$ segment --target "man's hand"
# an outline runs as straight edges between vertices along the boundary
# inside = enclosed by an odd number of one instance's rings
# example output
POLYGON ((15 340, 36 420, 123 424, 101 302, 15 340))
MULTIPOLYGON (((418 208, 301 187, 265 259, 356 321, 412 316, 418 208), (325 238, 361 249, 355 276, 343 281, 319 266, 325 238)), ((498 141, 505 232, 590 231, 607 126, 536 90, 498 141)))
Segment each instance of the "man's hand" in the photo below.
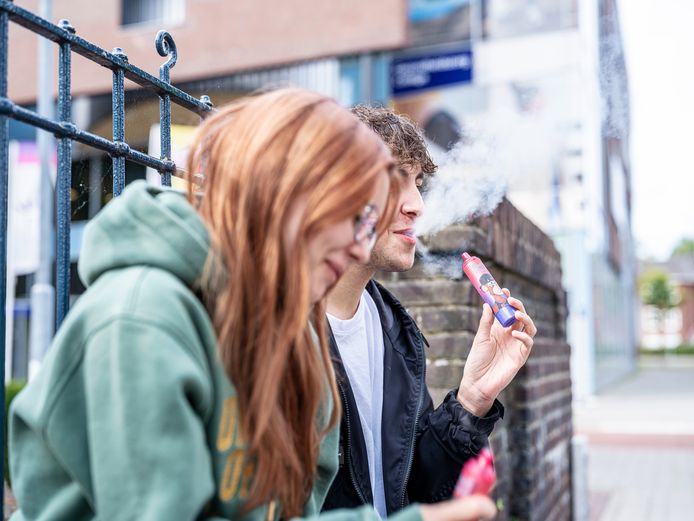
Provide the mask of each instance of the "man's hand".
POLYGON ((457 395, 458 400, 466 410, 479 417, 485 416, 498 395, 511 381, 527 360, 533 345, 533 338, 537 332, 537 328, 525 311, 523 303, 519 300, 510 296, 510 291, 504 288, 509 304, 516 309, 516 322, 505 329, 495 318, 489 305, 485 303, 477 332, 469 355, 465 363, 464 372, 457 395))
POLYGON ((493 502, 489 497, 482 495, 474 495, 459 499, 454 499, 434 504, 420 504, 421 514, 423 521, 472 521, 483 520, 488 521, 495 517, 497 510, 493 502))

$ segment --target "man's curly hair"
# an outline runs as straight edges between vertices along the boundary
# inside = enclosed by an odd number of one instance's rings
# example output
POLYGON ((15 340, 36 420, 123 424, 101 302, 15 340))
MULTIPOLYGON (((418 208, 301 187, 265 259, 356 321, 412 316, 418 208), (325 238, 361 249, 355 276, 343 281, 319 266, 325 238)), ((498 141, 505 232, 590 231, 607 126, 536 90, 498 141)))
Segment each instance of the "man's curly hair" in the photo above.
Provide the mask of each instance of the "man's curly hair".
POLYGON ((396 161, 401 165, 420 166, 424 175, 431 175, 436 171, 437 167, 428 152, 422 132, 412 120, 405 116, 394 112, 390 109, 383 107, 372 107, 364 105, 358 105, 351 109, 352 113, 373 130, 385 143, 391 151, 396 161))

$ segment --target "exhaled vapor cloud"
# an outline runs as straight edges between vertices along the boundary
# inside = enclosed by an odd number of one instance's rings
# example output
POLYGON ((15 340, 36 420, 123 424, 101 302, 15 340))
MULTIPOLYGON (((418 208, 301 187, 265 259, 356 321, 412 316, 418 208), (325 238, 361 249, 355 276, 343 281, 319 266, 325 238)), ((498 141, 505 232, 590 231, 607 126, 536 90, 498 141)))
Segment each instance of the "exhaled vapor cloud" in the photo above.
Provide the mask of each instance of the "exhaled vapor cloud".
POLYGON ((452 224, 463 222, 473 217, 491 213, 501 201, 506 189, 506 181, 501 172, 494 174, 490 142, 480 141, 474 145, 462 144, 451 150, 442 161, 425 194, 425 209, 424 214, 415 225, 418 236, 434 233, 452 224))

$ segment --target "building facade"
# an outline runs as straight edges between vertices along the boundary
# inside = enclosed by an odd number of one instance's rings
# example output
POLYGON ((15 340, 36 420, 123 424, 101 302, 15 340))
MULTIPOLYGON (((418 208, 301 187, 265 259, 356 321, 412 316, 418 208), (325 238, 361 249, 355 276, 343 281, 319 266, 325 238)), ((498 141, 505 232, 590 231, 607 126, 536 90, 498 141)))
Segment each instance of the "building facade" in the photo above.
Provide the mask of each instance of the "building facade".
POLYGON ((507 186, 506 195, 513 204, 551 236, 562 254, 563 282, 569 303, 568 336, 572 351, 573 396, 579 400, 591 395, 634 368, 636 349, 636 306, 634 246, 631 231, 631 180, 629 160, 629 108, 628 85, 616 1, 559 0, 549 1, 485 0, 475 2, 457 1, 458 9, 449 11, 447 24, 426 9, 437 2, 412 2, 411 25, 418 29, 410 32, 421 39, 394 56, 423 56, 429 61, 459 52, 469 57, 469 72, 450 84, 435 77, 418 90, 401 88, 395 76, 395 107, 413 116, 426 131, 439 159, 444 162, 481 155, 492 178, 507 186))
MULTIPOLYGON (((286 85, 304 87, 336 98, 346 105, 358 103, 387 103, 390 91, 388 71, 389 52, 407 44, 407 3, 403 0, 385 0, 374 3, 367 0, 307 1, 280 2, 275 0, 106 0, 88 8, 80 0, 55 1, 50 21, 69 20, 77 35, 107 51, 121 47, 131 63, 157 77, 160 65, 167 60, 155 50, 155 36, 160 29, 166 29, 176 41, 177 61, 171 72, 171 83, 197 98, 207 94, 216 107, 261 88, 286 85)), ((76 270, 84 225, 112 198, 112 168, 110 158, 101 152, 76 142, 72 148, 71 295, 75 298, 84 291, 76 270)), ((40 204, 38 187, 40 160, 35 150, 36 129, 10 119, 10 139, 14 141, 10 174, 18 196, 13 207, 34 208, 34 212, 10 219, 17 243, 37 245, 40 204), (16 226, 21 221, 30 226, 16 226)), ((112 135, 112 71, 72 54, 72 119, 77 127, 110 139, 112 135)), ((8 365, 6 376, 28 377, 31 298, 37 246, 29 251, 15 247, 8 287, 14 299, 9 302, 8 365)), ((38 36, 15 24, 10 24, 8 95, 15 102, 34 110, 37 104, 38 80, 38 36)), ((133 149, 159 156, 159 97, 126 80, 125 140, 133 149)), ((172 159, 182 164, 182 152, 199 117, 172 104, 172 159)), ((159 183, 159 174, 134 163, 126 162, 126 183, 143 177, 159 183)), ((40 15, 38 0, 16 0, 16 5, 40 15)), ((54 57, 52 84, 57 84, 57 61, 54 57)))
POLYGON ((489 84, 495 92, 496 105, 516 106, 516 113, 524 139, 514 141, 525 153, 525 160, 518 164, 519 175, 510 175, 508 196, 522 211, 552 235, 562 255, 563 279, 569 306, 568 335, 572 350, 572 370, 575 399, 582 400, 634 369, 636 350, 635 282, 636 267, 631 225, 631 179, 629 161, 629 116, 628 85, 616 2, 611 0, 596 2, 568 1, 545 3, 547 11, 544 17, 537 15, 532 19, 546 21, 542 30, 491 39, 484 47, 485 77, 479 81, 489 84))
MULTIPOLYGON (((635 268, 631 230, 631 184, 629 168, 629 116, 627 83, 615 0, 512 1, 508 0, 406 0, 320 2, 301 0, 289 3, 272 0, 106 0, 96 9, 85 9, 79 0, 68 0, 55 5, 56 17, 69 19, 79 35, 106 49, 121 47, 134 64, 155 74, 163 59, 154 50, 154 36, 160 27, 169 30, 178 45, 178 60, 171 72, 173 83, 195 96, 209 95, 216 106, 267 85, 293 84, 313 89, 338 98, 345 106, 357 103, 390 104, 415 119, 424 128, 435 156, 444 161, 452 149, 463 151, 486 139, 491 141, 492 172, 506 188, 512 203, 552 236, 561 252, 569 312, 568 324, 575 398, 589 396, 633 367, 636 341, 635 268)), ((82 227, 111 197, 110 160, 82 145, 73 147, 73 259, 77 261, 82 227)), ((111 72, 77 57, 73 61, 73 120, 78 127, 111 137, 111 72)), ((10 35, 10 98, 30 106, 36 103, 36 36, 12 25, 10 35)), ((131 85, 126 95, 126 141, 132 146, 157 155, 158 98, 131 85)), ((196 116, 172 108, 172 154, 183 148, 196 116)), ((19 274, 17 281, 16 339, 24 338, 23 325, 29 315, 23 300, 31 284, 31 274, 19 274)), ((127 180, 158 176, 135 164, 126 164, 127 180)), ((16 140, 34 140, 34 130, 13 122, 11 132, 16 140)), ((18 5, 37 12, 38 0, 17 1, 18 5)), ((78 277, 72 276, 74 295, 82 291, 78 277)), ((18 359, 15 373, 21 376, 23 363, 18 359)))

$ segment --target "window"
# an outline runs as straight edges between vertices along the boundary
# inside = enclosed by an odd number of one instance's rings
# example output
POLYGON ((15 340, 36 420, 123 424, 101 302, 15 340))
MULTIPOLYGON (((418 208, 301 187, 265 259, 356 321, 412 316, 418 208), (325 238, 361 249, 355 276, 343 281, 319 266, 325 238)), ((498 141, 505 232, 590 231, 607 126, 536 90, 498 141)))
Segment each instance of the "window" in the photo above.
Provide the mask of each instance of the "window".
POLYGON ((513 37, 542 32, 576 28, 578 24, 578 0, 482 0, 482 13, 485 38, 496 38, 513 37))
POLYGON ((122 0, 121 26, 127 26, 137 24, 142 24, 161 23, 174 24, 183 23, 185 16, 185 0, 122 0))

